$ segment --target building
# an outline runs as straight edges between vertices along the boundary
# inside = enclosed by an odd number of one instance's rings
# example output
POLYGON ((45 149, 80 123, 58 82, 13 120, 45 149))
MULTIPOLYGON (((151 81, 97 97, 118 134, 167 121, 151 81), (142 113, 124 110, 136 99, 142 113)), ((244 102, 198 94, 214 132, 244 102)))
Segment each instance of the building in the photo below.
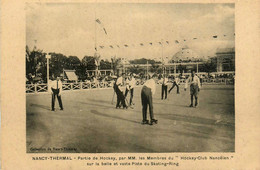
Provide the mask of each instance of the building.
POLYGON ((216 55, 217 69, 217 73, 218 72, 235 71, 235 48, 219 48, 218 50, 217 48, 216 55))
POLYGON ((175 54, 173 56, 169 62, 169 63, 164 66, 166 66, 166 70, 170 70, 166 73, 172 74, 170 73, 189 73, 193 70, 196 70, 194 71, 199 72, 200 67, 203 65, 204 59, 196 52, 189 48, 189 47, 186 46, 183 48, 175 54))

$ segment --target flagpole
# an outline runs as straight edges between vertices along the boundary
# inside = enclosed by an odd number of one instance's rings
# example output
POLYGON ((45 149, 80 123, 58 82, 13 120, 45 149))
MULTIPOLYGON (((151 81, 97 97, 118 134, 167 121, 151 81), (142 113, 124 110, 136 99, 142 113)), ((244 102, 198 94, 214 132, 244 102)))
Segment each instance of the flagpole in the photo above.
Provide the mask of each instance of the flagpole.
POLYGON ((148 79, 148 59, 147 62, 147 74, 146 79, 148 79))
POLYGON ((96 6, 95 9, 95 22, 94 20, 95 24, 95 53, 97 51, 96 44, 97 39, 96 41, 97 38, 96 37, 97 36, 96 31, 96 6))
POLYGON ((164 62, 163 49, 163 39, 161 40, 162 52, 162 63, 163 75, 164 73, 164 62))

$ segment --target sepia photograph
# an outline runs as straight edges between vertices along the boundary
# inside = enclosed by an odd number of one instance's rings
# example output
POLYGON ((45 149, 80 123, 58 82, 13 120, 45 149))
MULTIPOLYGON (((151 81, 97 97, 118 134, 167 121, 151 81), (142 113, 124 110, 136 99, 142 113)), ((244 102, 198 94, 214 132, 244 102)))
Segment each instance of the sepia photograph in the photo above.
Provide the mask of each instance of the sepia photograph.
POLYGON ((25 68, 26 120, 26 153, 179 153, 216 152, 235 153, 235 79, 236 75, 235 20, 235 3, 229 3, 57 3, 32 3, 25 3, 25 35, 26 43, 24 59, 25 68))

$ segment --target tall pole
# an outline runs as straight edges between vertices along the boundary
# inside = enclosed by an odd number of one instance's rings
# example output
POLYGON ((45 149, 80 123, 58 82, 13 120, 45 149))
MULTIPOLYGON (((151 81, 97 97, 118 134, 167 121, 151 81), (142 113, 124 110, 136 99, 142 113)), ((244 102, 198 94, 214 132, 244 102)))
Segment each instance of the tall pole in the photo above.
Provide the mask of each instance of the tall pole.
POLYGON ((94 46, 95 50, 96 53, 97 50, 96 46, 97 40, 96 36, 97 38, 96 30, 96 5, 95 7, 95 21, 94 19, 95 27, 95 48, 94 46))
POLYGON ((49 58, 47 58, 47 85, 49 85, 49 58))
POLYGON ((51 57, 51 55, 46 55, 47 61, 47 89, 49 92, 50 87, 49 89, 49 60, 51 57))
POLYGON ((163 49, 163 39, 161 40, 162 52, 162 63, 163 75, 164 73, 164 62, 163 49))
POLYGON ((148 80, 148 59, 147 62, 147 68, 145 69, 147 69, 146 73, 147 73, 146 77, 148 80))
POLYGON ((122 58, 123 60, 122 59, 123 63, 123 73, 125 73, 125 58, 122 58))
POLYGON ((174 75, 176 78, 176 64, 174 64, 174 75))

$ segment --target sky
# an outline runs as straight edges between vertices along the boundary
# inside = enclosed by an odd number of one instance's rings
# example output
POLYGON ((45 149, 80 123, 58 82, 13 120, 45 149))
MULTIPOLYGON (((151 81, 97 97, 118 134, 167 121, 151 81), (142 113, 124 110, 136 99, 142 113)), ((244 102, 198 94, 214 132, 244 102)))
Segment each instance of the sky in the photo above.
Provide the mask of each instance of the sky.
POLYGON ((112 56, 123 57, 130 59, 140 58, 159 59, 163 56, 170 58, 176 53, 184 47, 188 47, 196 52, 200 56, 214 56, 217 48, 231 48, 235 47, 234 35, 235 31, 235 8, 234 4, 176 4, 172 3, 168 4, 136 3, 28 3, 26 6, 26 43, 31 50, 35 45, 45 52, 54 52, 61 53, 67 56, 71 55, 77 56, 81 59, 86 55, 93 56, 95 52, 95 39, 100 57, 108 60, 112 56), (99 19, 102 24, 97 23, 94 19, 99 19), (214 34, 219 37, 213 39, 214 34), (106 29, 107 35, 102 29, 106 29), (125 43, 130 47, 124 47, 125 43), (109 48, 110 44, 115 48, 109 48), (103 50, 98 46, 104 46, 103 50), (163 42, 161 46, 158 42, 163 42), (153 45, 148 44, 152 41, 153 45), (175 43, 177 39, 179 43, 175 43), (170 42, 167 45, 166 41, 170 42), (142 47, 140 43, 144 44, 142 47))

